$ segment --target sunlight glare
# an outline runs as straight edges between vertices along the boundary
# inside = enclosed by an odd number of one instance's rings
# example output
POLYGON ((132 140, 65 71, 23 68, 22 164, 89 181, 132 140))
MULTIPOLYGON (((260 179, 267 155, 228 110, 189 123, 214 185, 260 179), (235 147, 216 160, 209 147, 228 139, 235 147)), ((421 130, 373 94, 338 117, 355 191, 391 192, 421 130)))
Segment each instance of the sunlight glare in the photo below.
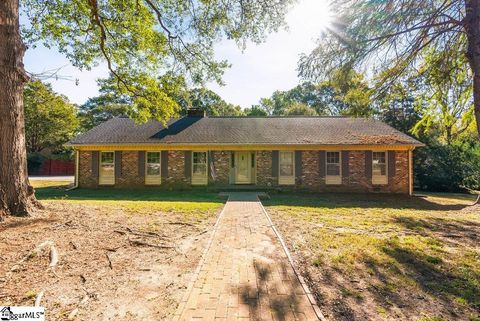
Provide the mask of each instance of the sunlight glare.
POLYGON ((305 28, 316 31, 318 35, 323 32, 330 28, 333 21, 333 14, 331 9, 330 0, 299 0, 297 5, 291 13, 289 19, 289 23, 294 22, 298 25, 299 23, 305 28))

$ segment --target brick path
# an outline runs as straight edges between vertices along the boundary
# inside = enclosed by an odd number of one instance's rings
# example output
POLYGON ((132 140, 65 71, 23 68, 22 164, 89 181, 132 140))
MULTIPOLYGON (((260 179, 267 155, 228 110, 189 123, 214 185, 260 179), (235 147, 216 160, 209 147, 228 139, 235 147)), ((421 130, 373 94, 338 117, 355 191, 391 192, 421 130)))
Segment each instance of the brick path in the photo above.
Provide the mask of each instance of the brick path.
POLYGON ((216 226, 212 241, 196 273, 196 278, 174 316, 173 321, 182 321, 193 320, 197 321, 264 320, 272 321, 283 320, 319 320, 305 291, 291 266, 280 242, 271 226, 255 193, 232 193, 216 226))

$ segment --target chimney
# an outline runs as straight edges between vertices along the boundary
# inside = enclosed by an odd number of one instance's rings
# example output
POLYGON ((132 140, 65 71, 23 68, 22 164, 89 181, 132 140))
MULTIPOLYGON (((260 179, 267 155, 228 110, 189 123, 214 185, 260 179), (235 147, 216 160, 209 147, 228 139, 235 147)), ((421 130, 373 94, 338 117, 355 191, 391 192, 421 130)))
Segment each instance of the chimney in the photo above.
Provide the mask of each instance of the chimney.
POLYGON ((189 108, 187 111, 187 116, 190 117, 199 117, 201 118, 206 116, 206 115, 205 111, 199 108, 189 108))

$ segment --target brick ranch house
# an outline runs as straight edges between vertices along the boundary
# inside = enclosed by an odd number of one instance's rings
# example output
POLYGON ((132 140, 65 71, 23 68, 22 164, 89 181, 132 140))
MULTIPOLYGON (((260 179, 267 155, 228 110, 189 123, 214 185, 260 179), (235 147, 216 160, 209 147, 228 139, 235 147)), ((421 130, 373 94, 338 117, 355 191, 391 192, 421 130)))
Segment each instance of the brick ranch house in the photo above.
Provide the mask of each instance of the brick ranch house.
POLYGON ((135 124, 130 118, 116 117, 73 139, 69 144, 76 150, 75 184, 79 187, 94 188, 102 186, 111 186, 117 188, 135 188, 153 186, 184 189, 196 186, 208 186, 222 188, 249 185, 255 188, 285 188, 323 192, 376 192, 412 194, 412 151, 423 144, 383 123, 372 119, 333 117, 206 117, 202 111, 190 110, 187 116, 169 121, 166 127, 156 121, 150 121, 144 124, 135 124))

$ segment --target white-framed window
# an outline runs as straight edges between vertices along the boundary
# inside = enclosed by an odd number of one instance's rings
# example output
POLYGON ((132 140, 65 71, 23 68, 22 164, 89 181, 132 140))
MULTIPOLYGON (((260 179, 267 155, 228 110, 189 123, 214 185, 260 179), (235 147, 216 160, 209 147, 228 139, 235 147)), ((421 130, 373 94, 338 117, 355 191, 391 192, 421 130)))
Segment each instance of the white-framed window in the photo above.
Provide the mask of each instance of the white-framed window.
POLYGON ((115 181, 115 155, 113 151, 109 151, 107 152, 100 152, 99 173, 99 185, 114 185, 115 181))
POLYGON ((279 185, 291 185, 295 184, 295 171, 294 152, 290 151, 279 151, 279 185))
POLYGON ((206 151, 193 151, 192 154, 192 185, 206 185, 208 182, 208 155, 206 151))
POLYGON ((377 185, 381 185, 388 184, 387 167, 387 152, 385 151, 375 151, 373 152, 372 153, 372 184, 377 185))
POLYGON ((161 185, 161 152, 146 152, 145 177, 145 185, 161 185))
POLYGON ((342 183, 341 162, 341 153, 338 151, 327 151, 326 154, 326 184, 337 184, 337 185, 342 183))

